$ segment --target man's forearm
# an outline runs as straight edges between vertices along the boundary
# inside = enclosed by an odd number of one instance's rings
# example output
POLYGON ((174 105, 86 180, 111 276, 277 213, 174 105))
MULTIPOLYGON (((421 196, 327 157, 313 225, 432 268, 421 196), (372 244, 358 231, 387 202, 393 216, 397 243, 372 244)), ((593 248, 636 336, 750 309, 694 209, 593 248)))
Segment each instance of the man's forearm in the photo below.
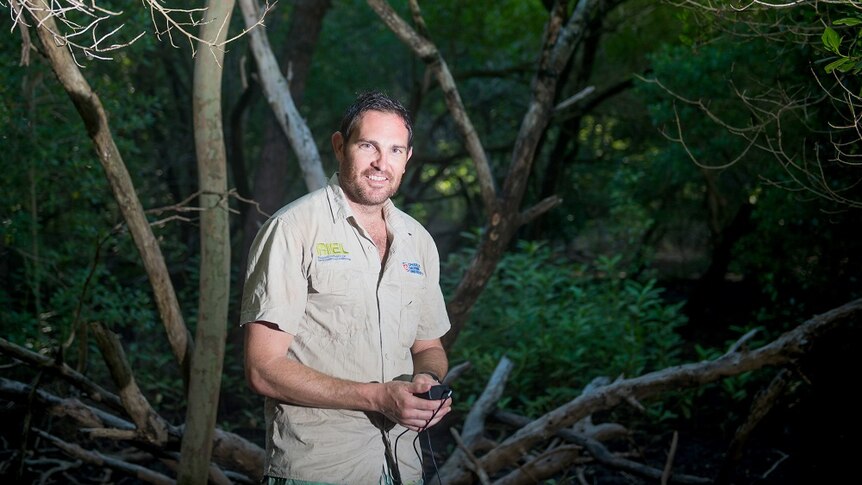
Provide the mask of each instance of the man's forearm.
POLYGON ((442 381, 448 371, 448 360, 445 351, 442 347, 431 347, 412 354, 414 367, 413 374, 416 375, 425 372, 429 372, 437 376, 442 381))
POLYGON ((254 390, 261 394, 281 401, 308 406, 336 409, 352 409, 366 411, 375 410, 374 393, 374 384, 350 381, 329 376, 285 357, 262 368, 256 368, 254 378, 249 381, 255 383, 254 390))

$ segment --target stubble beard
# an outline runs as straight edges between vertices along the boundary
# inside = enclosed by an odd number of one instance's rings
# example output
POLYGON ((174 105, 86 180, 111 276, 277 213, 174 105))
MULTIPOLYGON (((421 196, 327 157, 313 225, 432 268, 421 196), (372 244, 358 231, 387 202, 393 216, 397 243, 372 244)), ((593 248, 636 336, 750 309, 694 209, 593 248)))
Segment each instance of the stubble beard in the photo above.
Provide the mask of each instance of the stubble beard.
POLYGON ((379 172, 372 170, 368 170, 361 174, 350 171, 347 175, 341 182, 342 188, 350 199, 355 203, 368 206, 378 206, 384 203, 397 192, 400 182, 395 180, 393 176, 389 173, 383 173, 390 182, 389 186, 384 189, 376 190, 371 188, 363 183, 368 175, 376 174, 379 172))

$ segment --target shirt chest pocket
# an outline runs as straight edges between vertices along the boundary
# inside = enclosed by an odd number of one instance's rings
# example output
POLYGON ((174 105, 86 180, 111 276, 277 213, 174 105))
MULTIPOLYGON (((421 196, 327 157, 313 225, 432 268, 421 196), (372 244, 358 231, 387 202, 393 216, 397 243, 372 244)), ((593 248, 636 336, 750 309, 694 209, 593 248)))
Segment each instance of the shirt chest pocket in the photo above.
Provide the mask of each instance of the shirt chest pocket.
POLYGON ((347 338, 366 328, 367 312, 366 306, 368 302, 364 296, 364 289, 363 276, 359 271, 351 270, 341 271, 320 271, 309 276, 309 282, 308 301, 306 307, 306 320, 304 324, 305 329, 309 334, 340 340, 347 338))

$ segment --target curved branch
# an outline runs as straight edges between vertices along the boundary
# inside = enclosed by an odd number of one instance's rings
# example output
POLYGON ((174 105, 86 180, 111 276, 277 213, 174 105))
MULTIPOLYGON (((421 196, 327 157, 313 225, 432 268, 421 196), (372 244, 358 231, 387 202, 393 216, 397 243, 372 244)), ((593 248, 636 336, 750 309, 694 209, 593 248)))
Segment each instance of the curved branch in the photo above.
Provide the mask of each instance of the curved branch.
POLYGON ((193 342, 184 322, 163 254, 145 215, 131 178, 111 133, 107 115, 98 96, 92 89, 73 60, 69 50, 55 43, 56 24, 49 11, 31 10, 32 14, 37 22, 37 31, 45 52, 58 79, 75 106, 93 143, 100 162, 104 170, 115 199, 127 225, 147 273, 157 306, 174 355, 182 371, 183 378, 187 383, 190 353, 193 342))
POLYGON ((267 99, 274 114, 298 158, 307 189, 311 191, 325 186, 327 182, 322 163, 316 144, 310 130, 297 109, 291 96, 288 82, 282 74, 264 29, 251 29, 261 19, 256 0, 238 0, 240 5, 244 20, 249 30, 249 41, 260 75, 260 81, 267 99))
MULTIPOLYGON (((494 214, 498 206, 497 195, 493 175, 483 146, 465 108, 450 70, 436 46, 427 38, 414 31, 392 8, 385 0, 367 0, 369 5, 383 21, 428 67, 434 73, 443 92, 447 106, 464 140, 468 151, 473 159, 485 209, 488 214, 494 214)), ((413 5, 413 16, 420 28, 424 29, 424 24, 418 11, 418 5, 413 5)))

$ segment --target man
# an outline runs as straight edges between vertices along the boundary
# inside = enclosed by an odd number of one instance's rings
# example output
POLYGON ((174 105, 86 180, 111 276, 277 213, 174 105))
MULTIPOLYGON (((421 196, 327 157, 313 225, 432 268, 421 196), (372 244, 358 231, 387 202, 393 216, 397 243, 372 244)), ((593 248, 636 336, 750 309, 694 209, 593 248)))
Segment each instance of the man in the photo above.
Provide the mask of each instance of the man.
POLYGON ((413 394, 427 392, 448 371, 448 362, 439 338, 450 328, 439 283, 439 257, 432 238, 418 222, 394 207, 390 199, 399 186, 412 150, 412 126, 408 112, 400 103, 378 92, 362 94, 345 113, 340 130, 330 138, 340 168, 326 187, 306 195, 278 211, 261 228, 250 251, 241 318, 246 333, 245 352, 246 379, 253 390, 265 396, 267 429, 265 474, 270 484, 335 484, 422 483, 421 463, 412 444, 417 432, 436 424, 450 411, 451 400, 425 400, 413 394))

